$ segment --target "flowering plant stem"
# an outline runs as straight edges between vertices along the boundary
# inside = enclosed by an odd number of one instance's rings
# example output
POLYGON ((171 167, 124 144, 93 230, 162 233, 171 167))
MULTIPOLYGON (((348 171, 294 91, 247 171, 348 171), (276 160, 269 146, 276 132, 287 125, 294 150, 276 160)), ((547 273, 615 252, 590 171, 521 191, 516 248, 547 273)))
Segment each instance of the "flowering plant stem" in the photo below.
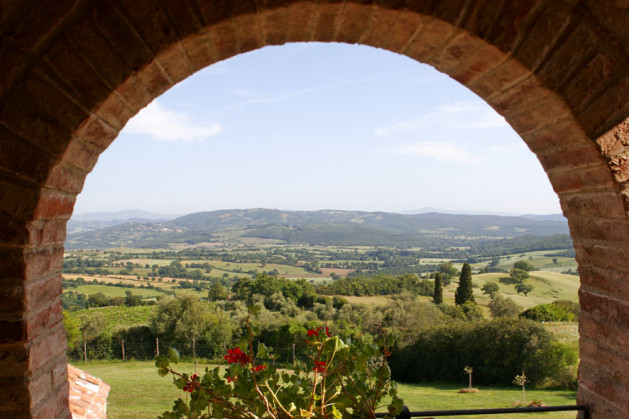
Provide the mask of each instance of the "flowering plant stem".
POLYGON ((282 371, 262 361, 273 359, 272 349, 260 344, 256 353, 253 346, 253 333, 250 321, 256 314, 255 308, 250 308, 250 313, 246 320, 248 340, 245 346, 246 352, 239 348, 230 349, 225 357, 229 367, 206 368, 203 377, 177 372, 170 365, 178 362, 178 354, 173 350, 166 356, 157 356, 156 363, 160 376, 172 375, 175 385, 189 394, 189 398, 176 400, 172 410, 163 414, 161 418, 264 418, 281 419, 306 418, 339 419, 352 416, 375 418, 375 412, 384 397, 388 396, 392 399, 386 407, 388 418, 392 418, 402 410, 403 402, 397 395, 396 384, 390 380, 390 370, 387 364, 393 337, 383 332, 375 339, 365 336, 356 339, 351 343, 346 343, 337 336, 332 336, 327 326, 307 331, 308 364, 298 361, 292 373, 282 371))

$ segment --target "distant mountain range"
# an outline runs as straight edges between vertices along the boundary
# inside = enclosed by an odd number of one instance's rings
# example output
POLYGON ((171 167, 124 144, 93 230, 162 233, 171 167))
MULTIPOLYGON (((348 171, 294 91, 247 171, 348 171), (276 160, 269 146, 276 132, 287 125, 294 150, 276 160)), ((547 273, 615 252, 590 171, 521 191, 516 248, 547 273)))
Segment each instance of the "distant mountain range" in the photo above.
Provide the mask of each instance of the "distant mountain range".
POLYGON ((138 210, 122 210, 124 211, 104 212, 97 212, 78 214, 74 214, 67 224, 67 230, 68 234, 77 233, 105 228, 131 222, 145 223, 169 221, 181 216, 183 214, 161 214, 138 210))
MULTIPOLYGON (((331 210, 309 211, 289 211, 256 208, 212 211, 195 213, 168 220, 159 214, 143 213, 144 218, 134 218, 121 222, 120 216, 107 218, 104 214, 97 216, 91 215, 92 219, 71 219, 66 245, 68 249, 86 248, 137 247, 165 247, 176 244, 196 244, 210 242, 234 242, 256 239, 275 240, 279 242, 330 245, 395 245, 426 246, 440 240, 443 244, 457 238, 504 238, 528 235, 543 236, 569 233, 567 222, 561 215, 543 216, 509 216, 429 213, 413 214, 331 210), (80 225, 87 222, 104 224, 99 228, 87 231, 87 224, 80 225), (146 214, 154 215, 158 220, 147 220, 146 214)), ((124 212, 132 216, 140 214, 124 212)))

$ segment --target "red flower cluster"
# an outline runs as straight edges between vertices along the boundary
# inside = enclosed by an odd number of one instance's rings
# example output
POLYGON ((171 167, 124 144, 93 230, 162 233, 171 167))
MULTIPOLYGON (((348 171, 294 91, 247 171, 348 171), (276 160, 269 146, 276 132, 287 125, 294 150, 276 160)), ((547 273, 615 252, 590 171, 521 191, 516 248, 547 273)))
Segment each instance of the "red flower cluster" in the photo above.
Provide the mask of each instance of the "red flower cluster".
POLYGON ((265 365, 260 365, 252 367, 252 371, 257 372, 261 371, 267 368, 267 366, 265 365))
MULTIPOLYGON (((307 331, 307 334, 309 337, 318 336, 321 330, 325 328, 321 327, 318 327, 316 330, 312 329, 307 331)), ((331 335, 329 331, 329 329, 326 325, 325 329, 325 333, 327 337, 331 337, 331 335)), ((310 340, 306 340, 307 344, 309 341, 310 340)))
POLYGON ((313 368, 313 372, 314 371, 317 373, 324 373, 326 370, 326 362, 320 361, 314 361, 315 365, 313 368))
POLYGON ((238 363, 243 366, 251 362, 251 358, 246 354, 239 348, 229 349, 228 354, 224 356, 228 363, 238 363))
POLYGON ((198 384, 198 378, 197 374, 193 374, 191 377, 190 382, 189 380, 185 387, 184 385, 183 391, 186 392, 192 393, 198 384))
POLYGON ((237 376, 233 377, 228 376, 227 378, 226 376, 226 379, 228 383, 235 382, 238 378, 237 376))

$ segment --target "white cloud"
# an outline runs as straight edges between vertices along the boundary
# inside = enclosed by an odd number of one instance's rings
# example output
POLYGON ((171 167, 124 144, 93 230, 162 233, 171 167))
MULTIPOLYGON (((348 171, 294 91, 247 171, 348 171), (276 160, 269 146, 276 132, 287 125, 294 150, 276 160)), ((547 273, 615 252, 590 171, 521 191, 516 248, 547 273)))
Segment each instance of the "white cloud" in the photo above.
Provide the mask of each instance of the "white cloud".
POLYGON ((134 134, 146 135, 154 139, 168 142, 187 141, 195 141, 204 140, 216 136, 221 132, 222 128, 219 123, 208 123, 204 121, 192 121, 190 117, 186 114, 165 109, 155 100, 130 120, 125 128, 126 132, 134 134))
POLYGON ((451 163, 476 164, 482 162, 483 158, 472 153, 462 148, 446 142, 438 142, 422 141, 414 144, 410 144, 402 146, 397 149, 397 153, 400 154, 425 157, 438 161, 438 162, 451 163))
POLYGON ((508 125, 502 116, 501 116, 488 106, 480 103, 464 102, 456 102, 451 104, 437 107, 436 111, 424 114, 412 119, 403 121, 399 121, 389 125, 377 128, 374 132, 378 137, 387 138, 423 132, 430 130, 451 130, 455 129, 472 130, 482 130, 508 127, 508 125))

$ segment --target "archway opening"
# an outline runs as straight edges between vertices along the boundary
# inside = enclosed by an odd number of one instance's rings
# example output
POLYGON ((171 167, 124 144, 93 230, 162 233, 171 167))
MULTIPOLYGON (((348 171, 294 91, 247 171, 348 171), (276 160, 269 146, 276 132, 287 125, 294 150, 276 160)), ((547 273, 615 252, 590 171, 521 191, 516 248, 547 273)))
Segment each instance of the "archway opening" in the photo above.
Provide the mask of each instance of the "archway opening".
MULTIPOLYGON (((504 120, 470 92, 434 70, 403 57, 361 46, 299 44, 247 53, 211 67, 175 87, 152 104, 127 126, 132 135, 120 134, 87 180, 85 194, 92 192, 92 204, 82 204, 80 195, 76 208, 121 210, 133 208, 164 213, 264 207, 293 210, 342 209, 399 212, 430 206, 446 209, 474 210, 504 214, 549 213, 559 210, 556 199, 538 162, 504 120), (539 189, 545 189, 553 200, 538 208, 517 209, 539 199, 539 189), (193 205, 186 210, 172 204, 193 205), (194 83, 197 76, 208 84, 194 83), (285 175, 295 178, 284 184, 285 175), (195 193, 208 200, 195 200, 195 193), (92 187, 90 176, 98 177, 92 187), (532 181, 537 176, 545 185, 532 181), (189 109, 204 106, 201 111, 189 109), (252 194, 253 200, 242 200, 252 194)), ((131 286, 136 276, 144 277, 135 286, 160 285, 152 274, 152 266, 163 261, 135 256, 116 258, 113 264, 99 267, 121 274, 131 286), (126 264, 138 265, 122 271, 126 264)), ((486 236, 495 241, 505 237, 492 234, 502 226, 485 225, 486 236)), ((525 302, 534 298, 516 293, 514 284, 508 286, 513 298, 525 302)), ((220 273, 204 272, 204 276, 215 278, 231 270, 221 265, 220 273)), ((503 269, 526 256, 503 258, 503 269)), ((492 259, 487 255, 475 265, 475 274, 492 259)), ((80 243, 71 233, 68 241, 89 248, 84 234, 80 243)), ((182 265, 204 264, 187 256, 182 265)), ((128 357, 134 342, 125 338, 128 357)), ((145 352, 150 353, 155 344, 150 341, 145 352)), ((424 257, 423 265, 437 264, 424 257)), ((156 248, 173 243, 152 243, 156 248)), ((321 281, 321 276, 304 274, 321 281)), ((282 268, 255 268, 268 271, 282 268)), ((210 264, 227 260, 203 261, 210 264)), ((152 247, 148 244, 135 244, 139 247, 152 247)), ((405 244, 403 248, 422 247, 405 244)))

